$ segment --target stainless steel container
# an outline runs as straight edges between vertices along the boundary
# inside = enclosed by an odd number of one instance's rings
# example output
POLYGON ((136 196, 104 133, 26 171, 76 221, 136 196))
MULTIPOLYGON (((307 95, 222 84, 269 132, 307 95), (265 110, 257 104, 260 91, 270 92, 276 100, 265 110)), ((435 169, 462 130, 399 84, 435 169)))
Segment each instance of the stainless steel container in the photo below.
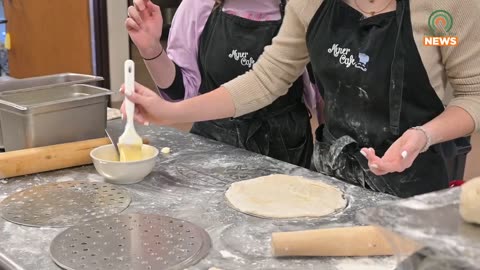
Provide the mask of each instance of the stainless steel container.
MULTIPOLYGON (((4 80, 0 80, 0 92, 22 90, 31 90, 61 86, 76 84, 86 83, 90 83, 103 80, 103 78, 95 76, 73 73, 63 73, 59 74, 56 74, 44 76, 34 77, 23 79, 17 79, 9 78, 4 80)), ((3 142, 3 138, 1 128, 1 120, 0 122, 0 149, 4 149, 5 147, 3 142)))
POLYGON ((0 92, 0 120, 2 127, 3 143, 6 151, 16 150, 96 138, 103 137, 106 125, 108 97, 111 93, 109 90, 89 85, 76 84, 42 89, 0 92))
MULTIPOLYGON (((0 76, 0 85, 10 82, 17 79, 7 76, 0 76)), ((1 129, 1 120, 0 123, 0 152, 4 150, 3 141, 3 139, 1 129)))
POLYGON ((97 81, 101 81, 104 79, 101 77, 81 74, 71 73, 61 73, 52 75, 35 77, 20 79, 9 80, 0 82, 0 92, 8 91, 23 90, 31 90, 43 88, 48 87, 53 87, 76 84, 88 83, 97 81))

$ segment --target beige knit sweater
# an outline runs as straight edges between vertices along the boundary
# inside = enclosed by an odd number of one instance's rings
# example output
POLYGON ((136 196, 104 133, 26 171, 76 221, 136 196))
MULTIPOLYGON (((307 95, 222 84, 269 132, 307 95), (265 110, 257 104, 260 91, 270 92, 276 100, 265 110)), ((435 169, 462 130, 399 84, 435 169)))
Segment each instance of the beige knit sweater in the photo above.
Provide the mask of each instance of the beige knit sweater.
MULTIPOLYGON (((476 130, 480 130, 480 0, 410 0, 410 6, 413 30, 418 49, 432 85, 440 99, 445 100, 448 82, 453 86, 453 98, 447 105, 461 107, 471 115, 475 122, 476 130), (452 16, 454 21, 452 31, 459 39, 459 44, 455 47, 435 47, 423 45, 423 36, 429 33, 428 22, 429 16, 436 10, 447 10, 452 16)), ((251 71, 223 85, 232 96, 236 110, 235 116, 240 116, 259 109, 273 102, 276 98, 285 94, 292 83, 303 72, 306 65, 310 60, 306 44, 306 34, 310 21, 320 6, 323 0, 290 0, 287 5, 284 22, 278 35, 274 40, 271 46, 266 47, 264 52, 251 71)))

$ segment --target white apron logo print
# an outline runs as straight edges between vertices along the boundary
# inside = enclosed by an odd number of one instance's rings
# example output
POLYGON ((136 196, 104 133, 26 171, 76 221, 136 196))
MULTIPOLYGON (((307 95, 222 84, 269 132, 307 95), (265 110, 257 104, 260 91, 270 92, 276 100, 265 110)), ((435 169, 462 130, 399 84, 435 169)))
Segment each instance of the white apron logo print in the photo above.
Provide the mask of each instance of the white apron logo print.
POLYGON ((358 63, 352 54, 350 54, 351 49, 347 48, 342 48, 337 45, 339 44, 333 44, 331 48, 328 49, 328 53, 332 54, 334 57, 339 58, 339 63, 346 66, 348 69, 352 66, 359 69, 363 71, 367 71, 367 65, 369 61, 369 56, 363 53, 359 53, 358 56, 358 63))
POLYGON ((255 61, 251 56, 248 60, 248 52, 239 52, 236 50, 232 50, 232 52, 227 56, 230 58, 240 62, 242 66, 247 66, 250 68, 252 67, 255 62, 255 61))

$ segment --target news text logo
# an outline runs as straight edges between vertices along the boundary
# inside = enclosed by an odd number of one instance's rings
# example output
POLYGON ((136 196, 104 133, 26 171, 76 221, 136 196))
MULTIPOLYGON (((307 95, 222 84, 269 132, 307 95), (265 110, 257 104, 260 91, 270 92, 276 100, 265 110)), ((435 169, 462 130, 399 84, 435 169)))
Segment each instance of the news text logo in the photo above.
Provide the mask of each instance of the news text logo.
POLYGON ((451 32, 454 22, 453 18, 450 13, 444 10, 435 10, 430 16, 428 20, 428 25, 430 32, 424 36, 424 46, 457 46, 459 41, 457 36, 451 32))

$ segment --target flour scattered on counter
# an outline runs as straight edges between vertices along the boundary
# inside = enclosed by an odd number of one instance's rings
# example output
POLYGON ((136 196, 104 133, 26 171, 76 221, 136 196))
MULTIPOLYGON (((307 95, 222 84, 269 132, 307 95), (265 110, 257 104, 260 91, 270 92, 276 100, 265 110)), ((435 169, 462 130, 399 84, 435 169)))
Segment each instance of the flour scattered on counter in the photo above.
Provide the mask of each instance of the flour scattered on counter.
POLYGON ((230 258, 235 260, 236 261, 243 261, 243 259, 241 257, 237 256, 226 250, 221 250, 220 252, 223 258, 230 258))
POLYGON ((97 174, 88 174, 87 179, 91 182, 104 182, 104 178, 101 176, 97 174))
POLYGON ((412 209, 421 210, 425 210, 435 208, 435 206, 429 205, 421 201, 417 200, 406 200, 399 202, 398 205, 401 206, 412 209))
POLYGON ((385 260, 378 260, 369 258, 347 259, 341 259, 338 263, 334 264, 337 270, 393 270, 396 266, 396 260, 392 257, 391 261, 385 262, 385 260))
POLYGON ((76 180, 69 176, 65 176, 63 177, 62 177, 56 180, 56 182, 62 182, 72 181, 76 180))
POLYGON ((48 256, 49 252, 49 246, 44 243, 49 242, 64 229, 42 228, 42 233, 37 232, 39 228, 33 228, 21 226, 8 222, 0 224, 0 230, 3 224, 3 232, 1 229, 2 237, 2 247, 6 247, 6 250, 2 250, 2 254, 6 251, 7 258, 14 255, 22 258, 22 264, 27 265, 37 265, 39 269, 51 269, 53 263, 47 260, 45 261, 39 261, 38 258, 41 257, 48 256), (24 245, 20 245, 19 243, 25 243, 24 245))

